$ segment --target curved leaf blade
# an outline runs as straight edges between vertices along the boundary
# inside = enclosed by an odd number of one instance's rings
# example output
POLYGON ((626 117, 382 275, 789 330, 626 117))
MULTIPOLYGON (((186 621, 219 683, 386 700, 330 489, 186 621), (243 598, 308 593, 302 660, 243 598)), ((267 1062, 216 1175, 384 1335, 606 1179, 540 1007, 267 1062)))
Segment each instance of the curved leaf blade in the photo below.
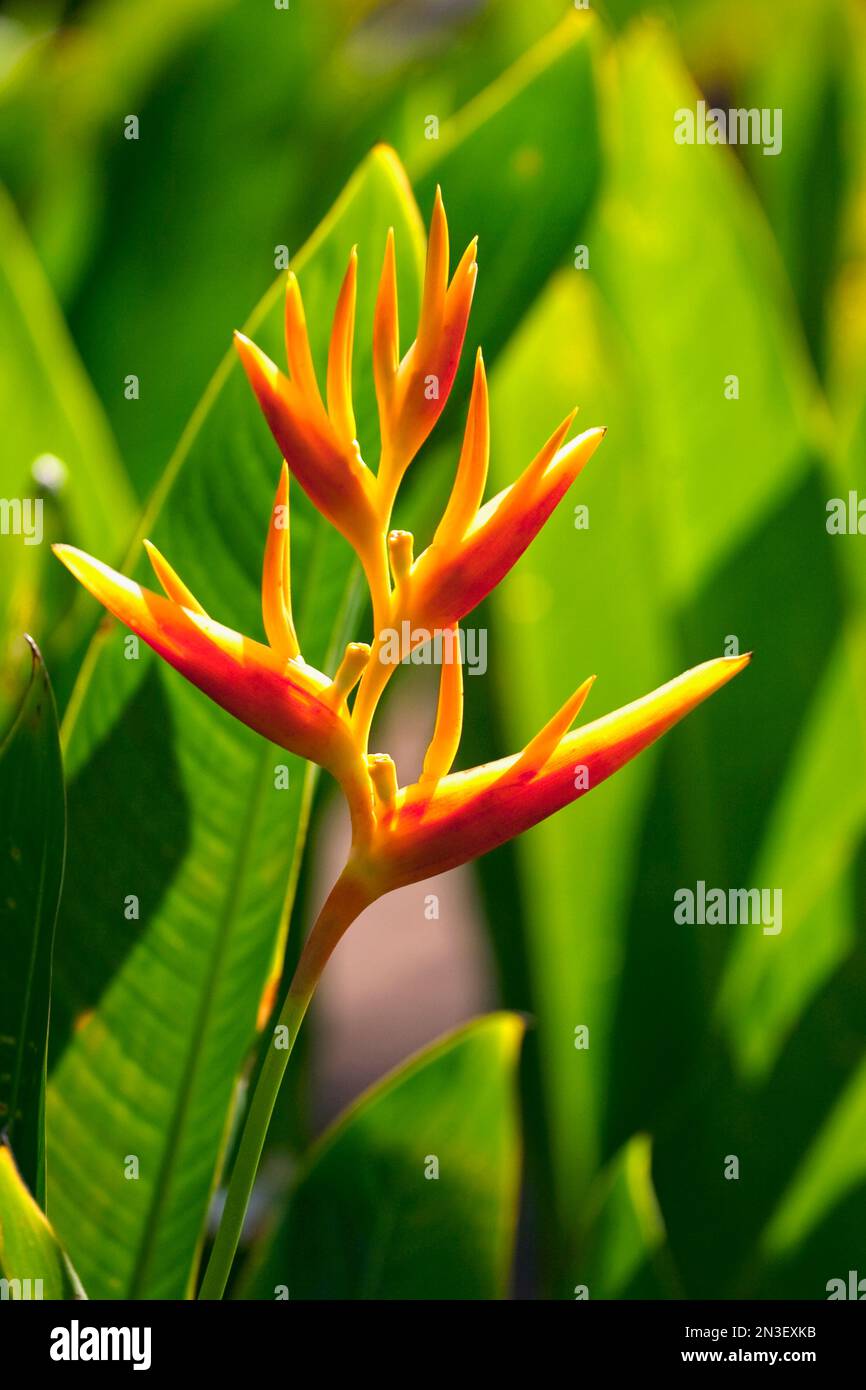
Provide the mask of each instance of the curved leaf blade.
POLYGON ((0 1146, 0 1279, 3 1299, 80 1299, 86 1297, 76 1274, 50 1225, 21 1178, 8 1145, 3 1142, 0 1146))
POLYGON ((54 701, 47 672, 38 648, 31 642, 32 663, 29 681, 12 727, 0 745, 0 953, 4 967, 0 971, 0 1126, 14 1143, 23 1178, 41 1204, 45 1199, 44 1113, 47 1046, 54 934, 63 876, 66 824, 62 760, 54 701))
POLYGON ((524 1024, 518 1015, 499 1013, 468 1024, 410 1059, 353 1105, 311 1151, 280 1224, 243 1283, 242 1298, 354 1299, 500 1298, 506 1294, 516 1223, 520 1160, 516 1075, 524 1024))

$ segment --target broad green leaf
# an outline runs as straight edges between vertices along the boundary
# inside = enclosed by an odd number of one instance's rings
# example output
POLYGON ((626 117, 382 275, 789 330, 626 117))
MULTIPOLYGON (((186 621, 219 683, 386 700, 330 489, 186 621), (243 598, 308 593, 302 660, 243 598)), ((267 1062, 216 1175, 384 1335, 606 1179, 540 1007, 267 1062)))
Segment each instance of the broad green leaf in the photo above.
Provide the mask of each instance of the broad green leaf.
MULTIPOLYGON (((571 264, 601 177, 593 55, 601 46, 601 35, 592 16, 571 14, 443 127, 439 142, 430 142, 431 155, 413 178, 422 208, 430 203, 437 182, 442 186, 453 245, 462 249, 475 234, 479 237, 479 279, 466 343, 483 347, 488 362, 492 360, 555 269, 571 264)), ((465 354, 463 380, 470 380, 473 353, 465 354)))
MULTIPOLYGON (((173 66, 194 32, 213 23, 227 5, 224 0, 154 0, 146 11, 127 6, 123 0, 104 0, 77 13, 73 22, 32 6, 22 10, 4 32, 4 98, 0 113, 0 167, 20 207, 27 209, 28 225, 44 265, 63 302, 94 249, 92 240, 105 206, 119 200, 104 188, 111 156, 119 147, 140 170, 140 145, 124 140, 126 113, 142 113, 148 90, 165 65, 173 66), (63 139, 52 138, 59 129, 63 139)), ((116 344, 116 304, 101 322, 102 333, 116 344)), ((142 248, 152 249, 152 241, 143 240, 153 228, 142 229, 142 248)), ((153 133, 145 128, 144 139, 153 133)))
POLYGON ((857 926, 844 875, 859 850, 866 823, 866 752, 862 724, 866 715, 862 686, 856 678, 856 652, 864 647, 863 628, 844 634, 830 663, 777 800, 754 874, 755 883, 770 885, 781 894, 781 928, 770 942, 764 934, 740 932, 731 949, 719 994, 719 1009, 732 1054, 748 1077, 765 1074, 808 999, 849 956, 855 944, 857 926))
MULTIPOLYGON (((530 1053, 542 1102, 528 1150, 542 1155, 538 1178, 547 1218, 550 1287, 567 1296, 580 1277, 577 1241, 593 1177, 636 1131, 653 1135, 658 1195, 686 1294, 719 1293, 771 1211, 769 1175, 762 1172, 760 1191, 723 1180, 723 1154, 738 1151, 722 1120, 735 1113, 737 1130, 770 1126, 743 1090, 730 1089, 725 1043, 714 1036, 714 997, 734 930, 674 923, 673 892, 698 880, 733 887, 756 885, 773 804, 845 620, 840 553, 823 529, 824 477, 815 465, 817 399, 785 282, 757 206, 725 151, 675 144, 672 113, 695 98, 660 29, 642 25, 627 35, 602 70, 609 168, 589 240, 590 268, 561 275, 497 366, 492 383, 493 491, 511 480, 570 406, 581 405, 581 424, 609 426, 604 445, 491 604, 491 671, 503 708, 501 753, 523 745, 587 674, 599 673, 587 719, 615 708, 692 665, 734 647, 758 652, 752 669, 604 787, 522 838, 508 860, 519 872, 519 891, 497 897, 495 881, 513 883, 496 861, 486 867, 509 1006, 528 1008, 539 1021, 530 1053), (710 1252, 734 1219, 741 1211, 728 1265, 710 1252), (740 399, 725 399, 726 374, 740 374, 740 399), (589 1049, 573 1047, 578 1025, 589 1027, 589 1049), (797 557, 796 604, 790 601, 792 555, 797 557), (521 951, 501 940, 522 930, 521 951)), ((820 1060, 828 1105, 848 1073, 820 1060)), ((821 959, 801 976, 805 993, 821 988, 821 959)), ((852 844, 843 811, 835 818, 844 862, 852 844)), ((804 1126, 798 1122, 789 1160, 795 1165, 804 1126)))
POLYGON ((847 1279, 849 1269, 858 1270, 857 1278, 864 1278, 861 1251, 864 1228, 863 1206, 866 1189, 866 1150, 862 1141, 866 1122, 866 1061, 859 1068, 809 1149, 788 1189, 781 1194, 779 1205, 761 1241, 761 1257, 764 1264, 761 1294, 774 1297, 797 1296, 826 1297, 828 1280, 837 1278, 847 1279))
POLYGON ((516 1074, 523 1024, 517 1015, 499 1013, 471 1023, 416 1055, 359 1099, 310 1151, 280 1222, 242 1283, 241 1296, 250 1298, 351 1299, 500 1298, 506 1293, 515 1234, 520 1162, 516 1074))
POLYGON ((800 4, 796 22, 779 23, 772 42, 759 47, 752 56, 756 65, 737 105, 761 108, 772 93, 771 106, 783 114, 783 145, 778 155, 767 157, 759 144, 745 150, 750 174, 760 191, 797 300, 801 321, 816 367, 825 375, 827 351, 825 318, 833 302, 830 291, 840 269, 843 224, 853 190, 849 185, 856 165, 855 138, 848 101, 848 85, 857 69, 853 42, 855 15, 847 0, 828 0, 820 6, 800 4))
MULTIPOLYGON (((252 1040, 257 1009, 288 920, 312 784, 311 769, 232 720, 143 649, 129 660, 125 633, 115 629, 96 641, 80 680, 66 727, 70 775, 70 871, 62 916, 57 965, 56 1062, 50 1086, 49 1141, 51 1184, 48 1209, 94 1297, 181 1297, 189 1287, 202 1225, 216 1175, 235 1079, 252 1040), (274 770, 289 767, 290 789, 281 790, 274 770)), ((229 355, 195 414, 145 520, 146 529, 211 613, 239 631, 261 636, 260 573, 265 532, 279 470, 279 457, 239 365, 229 355)), ((409 321, 419 298, 423 237, 402 170, 389 150, 376 149, 355 176, 331 214, 296 260, 316 355, 321 358, 351 246, 357 242, 361 257, 355 375, 359 437, 367 440, 374 415, 370 348, 373 303, 388 226, 396 226, 401 296, 409 321)), ((293 487, 292 539, 295 609, 304 655, 319 667, 327 664, 346 624, 355 582, 349 548, 293 487)), ((246 325, 267 352, 281 361, 283 285, 277 283, 246 325)))
POLYGON ((575 1296, 607 1299, 629 1297, 663 1297, 672 1293, 672 1275, 664 1260, 665 1230, 652 1183, 652 1146, 648 1135, 635 1135, 600 1174, 589 1196, 582 1243, 585 1253, 580 1266, 580 1277, 586 1292, 576 1290, 575 1296))
POLYGON ((0 1146, 0 1279, 2 1298, 59 1300, 80 1299, 86 1297, 76 1274, 50 1225, 29 1191, 16 1167, 9 1145, 4 1141, 0 1146))
POLYGON ((65 805, 62 763, 53 695, 41 655, 33 643, 30 678, 12 727, 0 744, 0 1044, 0 1126, 14 1145, 24 1182, 44 1206, 45 1180, 44 1125, 46 1062, 54 932, 63 874, 65 842, 65 805))
POLYGON ((621 44, 602 75, 609 163, 593 241, 592 272, 623 333, 634 373, 632 406, 641 413, 642 431, 652 447, 652 476, 659 533, 658 562, 664 591, 680 604, 733 550, 747 527, 759 524, 806 470, 808 442, 815 440, 816 391, 794 313, 794 303, 769 231, 727 148, 709 145, 680 145, 673 138, 675 110, 694 105, 699 96, 661 29, 642 23, 621 44), (695 518, 706 515, 707 493, 712 497, 712 526, 695 527, 695 518))
POLYGON ((80 629, 81 609, 76 620, 57 631, 75 589, 58 575, 47 546, 64 531, 67 538, 87 549, 99 545, 115 560, 130 537, 135 515, 133 499, 100 407, 80 363, 46 279, 6 192, 0 187, 0 417, 4 422, 4 446, 0 474, 0 498, 22 509, 20 529, 3 518, 3 539, 0 548, 0 668, 6 664, 8 642, 23 630, 32 630, 45 646, 50 659, 68 649, 80 629))
POLYGON ((0 197, 0 322, 2 326, 2 362, 0 407, 10 433, 5 434, 3 470, 4 493, 11 486, 32 487, 31 465, 42 455, 54 455, 64 464, 68 475, 63 491, 69 524, 83 547, 110 540, 115 553, 128 541, 136 508, 99 405, 80 364, 51 291, 7 194, 2 190, 0 197))

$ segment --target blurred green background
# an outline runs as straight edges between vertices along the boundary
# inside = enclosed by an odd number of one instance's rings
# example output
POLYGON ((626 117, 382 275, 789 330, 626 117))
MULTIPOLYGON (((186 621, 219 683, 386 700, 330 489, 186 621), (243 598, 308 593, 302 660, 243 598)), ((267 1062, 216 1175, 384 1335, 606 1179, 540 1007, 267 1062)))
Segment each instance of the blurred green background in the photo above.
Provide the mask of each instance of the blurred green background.
MULTIPOLYGON (((440 182, 456 254, 479 233, 479 281, 462 372, 440 426, 414 467, 399 521, 429 538, 452 477, 476 344, 491 368, 493 490, 511 481, 570 407, 609 430, 605 444, 538 540, 473 622, 489 631, 489 674, 468 682, 462 766, 521 747, 587 673, 599 673, 588 718, 636 698, 691 665, 727 650, 756 651, 751 670, 615 779, 476 867, 371 908, 341 948, 280 1102, 234 1294, 275 1297, 530 1297, 821 1297, 866 1251, 866 858, 866 588, 861 535, 828 535, 827 501, 866 486, 866 14, 855 0, 701 0, 652 6, 621 0, 580 12, 565 0, 292 0, 288 9, 242 0, 27 4, 0 16, 0 496, 43 499, 46 544, 0 536, 1 706, 10 717, 21 696, 21 632, 40 642, 63 720, 68 802, 68 864, 56 935, 47 1109, 49 1214, 91 1296, 182 1297, 243 1090, 261 999, 293 957, 327 880, 340 821, 310 770, 238 727, 149 656, 124 662, 123 638, 51 558, 48 540, 72 541, 109 562, 140 565, 136 536, 151 534, 216 618, 258 636, 260 555, 279 460, 245 383, 226 355, 232 329, 247 323, 277 357, 280 311, 274 254, 285 245, 298 270, 319 361, 348 251, 357 240, 362 266, 356 370, 360 440, 376 439, 367 341, 386 228, 396 225, 404 343, 415 325, 422 245, 417 212, 382 142, 396 150, 425 223, 440 182), (783 110, 783 150, 674 143, 674 112, 698 102, 783 110), (783 889, 784 927, 676 925, 673 892, 697 884, 783 889), (519 1022, 498 1011, 404 1069, 311 1148, 312 1135, 357 1090, 446 1028, 496 1005, 530 1018, 518 1068, 519 1022), (290 791, 275 792, 273 768, 289 762, 290 791), (424 917, 428 893, 441 894, 439 918, 424 917)), ((339 642, 367 632, 357 582, 344 548, 300 497, 294 513, 295 603, 306 657, 332 671, 339 642)), ((384 714, 403 780, 414 774, 430 716, 431 672, 421 672, 384 714)))

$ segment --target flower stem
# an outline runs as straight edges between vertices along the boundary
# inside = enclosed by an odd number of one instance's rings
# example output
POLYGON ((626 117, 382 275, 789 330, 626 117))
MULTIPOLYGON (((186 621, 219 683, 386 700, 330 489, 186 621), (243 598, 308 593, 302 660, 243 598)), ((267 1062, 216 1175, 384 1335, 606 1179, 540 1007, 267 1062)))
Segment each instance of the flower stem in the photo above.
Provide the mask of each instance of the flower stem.
POLYGON ((219 1299, 223 1296, 240 1239, 246 1213, 277 1097, 298 1032, 327 960, 346 929, 370 901, 370 897, 359 882, 345 870, 334 886, 307 939, 250 1101, 215 1240, 198 1295, 198 1299, 219 1299))

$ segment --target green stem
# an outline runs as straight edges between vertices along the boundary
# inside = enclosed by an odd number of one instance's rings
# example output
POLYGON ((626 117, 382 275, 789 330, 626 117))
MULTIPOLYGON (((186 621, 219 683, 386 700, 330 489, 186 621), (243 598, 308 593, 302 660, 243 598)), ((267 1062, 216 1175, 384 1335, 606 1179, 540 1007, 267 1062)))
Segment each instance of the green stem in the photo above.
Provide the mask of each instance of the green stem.
POLYGON ((198 1299, 219 1299, 223 1296, 240 1239, 246 1213, 274 1108, 290 1056, 302 1022, 326 963, 344 932, 371 899, 357 880, 345 869, 334 886, 307 939, 251 1098, 216 1237, 198 1295, 198 1299))

